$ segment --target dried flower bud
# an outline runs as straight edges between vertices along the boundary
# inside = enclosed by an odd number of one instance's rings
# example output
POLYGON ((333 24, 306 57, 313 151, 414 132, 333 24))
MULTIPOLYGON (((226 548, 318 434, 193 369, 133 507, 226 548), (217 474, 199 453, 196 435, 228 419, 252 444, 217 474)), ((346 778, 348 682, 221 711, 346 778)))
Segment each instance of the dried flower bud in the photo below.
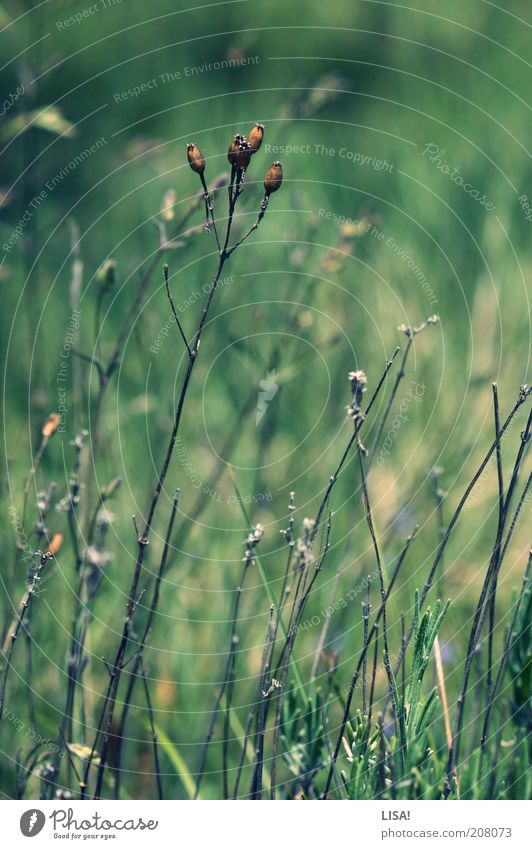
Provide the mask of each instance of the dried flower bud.
POLYGON ((283 175, 281 163, 277 161, 272 164, 272 165, 266 174, 264 181, 264 187, 267 196, 277 191, 281 187, 283 175))
POLYGON ((101 265, 96 273, 95 278, 98 285, 102 286, 103 289, 107 291, 116 281, 116 272, 117 264, 115 260, 111 259, 106 259, 101 265))
POLYGON ((197 145, 193 143, 187 144, 187 156, 190 167, 196 174, 203 174, 205 167, 205 160, 201 151, 197 145))
POLYGON ((59 552, 62 546, 64 538, 61 533, 56 533, 53 537, 48 548, 48 553, 54 556, 59 552))
POLYGON ((47 418, 43 424, 41 431, 42 435, 47 438, 51 437, 57 430, 61 422, 61 418, 59 414, 55 413, 51 413, 47 418))
POLYGON ((250 132, 247 137, 247 142, 252 154, 256 153, 258 151, 262 144, 264 136, 264 125, 257 123, 250 132))

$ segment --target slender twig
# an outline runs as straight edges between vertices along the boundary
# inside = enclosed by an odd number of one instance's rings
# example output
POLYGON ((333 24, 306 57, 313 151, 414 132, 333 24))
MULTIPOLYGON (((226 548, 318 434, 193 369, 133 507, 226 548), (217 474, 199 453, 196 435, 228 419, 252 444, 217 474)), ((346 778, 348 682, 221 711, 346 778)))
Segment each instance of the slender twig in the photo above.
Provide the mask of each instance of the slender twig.
POLYGON ((163 274, 167 295, 178 328, 188 353, 189 357, 193 356, 190 348, 175 308, 172 294, 169 285, 169 275, 168 266, 166 263, 163 267, 163 274))
POLYGON ((271 643, 273 639, 275 606, 271 605, 262 656, 259 678, 257 698, 258 711, 257 716, 257 723, 255 739, 255 766, 250 798, 260 800, 262 796, 265 720, 266 716, 266 702, 278 686, 278 681, 272 681, 270 687, 267 682, 269 669, 268 661, 271 643))
POLYGON ((529 556, 527 565, 518 597, 515 603, 511 622, 507 634, 502 654, 496 676, 490 694, 490 700, 487 705, 482 732, 481 743, 481 760, 484 756, 487 744, 491 714, 496 698, 497 692, 503 676, 508 658, 516 637, 515 628, 522 601, 527 591, 530 578, 530 572, 532 564, 532 552, 529 552, 529 556))
MULTIPOLYGON (((235 191, 229 211, 225 239, 220 255, 216 272, 209 289, 194 337, 186 371, 176 408, 174 422, 165 455, 148 511, 143 531, 138 540, 138 553, 127 603, 122 636, 112 668, 110 687, 105 697, 104 726, 97 728, 93 745, 94 752, 103 731, 103 740, 97 775, 95 798, 100 796, 109 744, 117 692, 125 654, 130 638, 131 622, 136 602, 136 597, 146 551, 157 507, 173 454, 184 407, 204 328, 206 324, 211 304, 219 282, 227 257, 226 251, 230 238, 236 200, 238 196, 235 191)), ((92 757, 87 764, 85 784, 92 764, 92 757)), ((237 187, 240 182, 237 175, 237 187)))
POLYGON ((118 798, 120 793, 121 771, 120 767, 121 761, 122 745, 125 733, 127 718, 133 695, 134 688, 140 668, 143 662, 143 653, 152 630, 153 621, 158 609, 161 583, 166 569, 169 551, 179 500, 180 490, 177 490, 173 497, 171 513, 165 537, 163 549, 154 587, 150 606, 143 633, 134 658, 133 667, 129 677, 126 693, 123 703, 122 712, 117 734, 114 770, 115 770, 115 797, 118 798))
MULTIPOLYGON (((505 515, 505 502, 504 481, 502 463, 502 449, 500 437, 500 417, 497 384, 492 384, 494 411, 495 438, 498 440, 496 450, 496 457, 498 488, 498 520, 496 540, 496 549, 498 552, 504 527, 505 515)), ((489 600, 489 615, 488 638, 486 695, 486 708, 490 701, 492 682, 493 644, 496 606, 496 597, 497 585, 495 579, 489 600)))
MULTIPOLYGON (((363 644, 367 643, 369 630, 369 622, 371 607, 370 597, 371 583, 371 575, 368 575, 367 579, 366 598, 363 604, 363 644)), ((365 656, 363 661, 362 678, 362 713, 364 717, 367 716, 367 656, 365 656)))
POLYGON ((404 726, 404 711, 399 709, 395 680, 391 667, 387 625, 386 601, 387 597, 381 556, 373 521, 363 457, 365 450, 358 436, 358 419, 355 423, 355 429, 359 462, 359 467, 362 485, 363 500, 367 523, 373 545, 379 580, 381 598, 383 643, 384 647, 384 664, 388 679, 394 713, 394 720, 398 728, 398 737, 401 742, 401 750, 403 758, 406 746, 406 734, 404 726))
POLYGON ((495 581, 505 556, 510 541, 528 492, 532 479, 532 472, 525 486, 519 502, 513 516, 501 553, 491 559, 477 604, 471 629, 460 692, 457 702, 457 709, 453 731, 453 743, 449 753, 445 785, 445 797, 450 794, 452 786, 451 780, 456 770, 465 704, 471 669, 475 653, 478 637, 482 631, 488 611, 486 598, 493 581, 495 581))
POLYGON ((342 570, 339 568, 336 573, 330 598, 330 601, 325 613, 323 623, 317 645, 314 653, 314 657, 311 672, 311 680, 315 680, 317 676, 318 668, 327 637, 331 618, 331 612, 334 608, 335 603, 342 574, 342 570))
POLYGON ((407 343, 404 350, 400 366, 396 376, 393 388, 379 423, 377 431, 370 454, 368 464, 368 469, 371 468, 376 451, 386 424, 387 419, 394 401, 401 382, 405 374, 405 369, 410 350, 413 343, 414 337, 411 333, 407 338, 407 343))
POLYGON ((140 672, 143 684, 145 695, 148 713, 153 750, 154 760, 155 777, 158 796, 160 800, 164 799, 161 773, 158 750, 158 740, 155 726, 153 706, 152 705, 146 673, 142 659, 140 661, 140 672))
MULTIPOLYGON (((376 632, 383 612, 383 604, 381 600, 380 606, 372 626, 369 631, 368 637, 363 646, 352 677, 347 697, 343 716, 324 791, 323 798, 326 799, 328 795, 334 774, 336 761, 338 757, 349 716, 353 697, 367 651, 376 632)), ((411 544, 415 538, 415 532, 408 537, 399 557, 398 563, 388 586, 385 597, 385 602, 387 602, 405 559, 411 544)))
POLYGON ((4 655, 4 666, 1 680, 0 681, 0 722, 3 717, 3 711, 9 671, 11 667, 13 653, 16 640, 22 627, 24 618, 31 604, 32 598, 35 593, 41 578, 41 574, 45 566, 52 557, 51 553, 47 552, 41 555, 39 564, 33 575, 30 583, 21 600, 19 607, 19 613, 14 627, 11 632, 9 638, 7 651, 4 655))

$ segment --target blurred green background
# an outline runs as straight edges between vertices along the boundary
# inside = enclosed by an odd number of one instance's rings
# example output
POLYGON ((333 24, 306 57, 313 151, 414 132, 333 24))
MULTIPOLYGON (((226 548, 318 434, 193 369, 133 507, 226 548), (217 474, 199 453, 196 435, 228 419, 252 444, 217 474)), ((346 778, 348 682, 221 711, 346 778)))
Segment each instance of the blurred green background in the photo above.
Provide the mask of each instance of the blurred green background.
MULTIPOLYGON (((321 3, 242 0, 177 8, 174 3, 107 0, 96 4, 45 2, 31 9, 16 2, 0 4, 3 110, 0 126, 1 359, 4 365, 2 503, 3 588, 8 616, 23 592, 23 575, 11 576, 15 542, 7 508, 21 509, 24 480, 39 442, 42 420, 59 405, 57 379, 65 337, 70 333, 73 262, 81 279, 79 350, 95 353, 96 270, 108 256, 117 261, 117 284, 103 302, 99 355, 108 358, 140 277, 159 249, 160 209, 166 192, 175 191, 174 222, 178 222, 200 188, 186 161, 186 142, 197 142, 206 156, 208 182, 227 169, 226 151, 231 137, 260 121, 266 125, 265 143, 252 162, 236 226, 242 233, 260 207, 262 176, 273 159, 283 160, 284 182, 259 229, 227 264, 205 336, 147 562, 149 570, 157 567, 173 489, 182 489, 176 535, 148 660, 158 720, 194 771, 228 640, 231 594, 237 582, 247 526, 227 467, 231 466, 251 521, 264 524, 263 564, 274 591, 278 591, 285 562, 279 532, 286 524, 289 493, 295 491, 297 524, 314 513, 349 435, 347 372, 364 368, 372 391, 393 348, 407 341, 397 329, 437 313, 441 322, 418 336, 395 407, 406 398, 413 379, 424 388, 369 480, 387 564, 417 523, 422 531, 389 617, 396 632, 427 572, 438 536, 429 468, 439 464, 451 512, 493 436, 490 383, 497 380, 503 411, 509 409, 528 373, 530 342, 529 285, 532 255, 526 195, 532 199, 529 43, 532 23, 528 2, 420 2, 404 5, 385 2, 321 3), (276 391, 257 424, 258 392, 273 368, 276 391), (28 220, 10 244, 24 214, 28 220)), ((91 659, 84 678, 90 712, 106 683, 102 658, 115 651, 136 545, 130 515, 144 516, 162 458, 185 363, 176 328, 155 347, 171 311, 163 287, 161 258, 139 311, 103 408, 96 478, 98 488, 119 474, 125 480, 113 500, 108 562, 89 640, 91 659)), ((40 735, 54 736, 63 701, 65 653, 74 597, 72 556, 64 514, 55 510, 47 523, 67 540, 35 603, 33 630, 35 699, 40 735)), ((492 466, 459 526, 446 560, 445 592, 453 601, 445 629, 451 658, 458 658, 496 529, 496 475, 492 466)), ((339 597, 357 585, 373 564, 352 463, 334 490, 332 548, 308 613, 320 612, 329 602, 336 571, 341 570, 339 597)), ((96 370, 72 355, 68 358, 66 429, 50 442, 31 490, 30 533, 36 492, 54 479, 59 497, 67 491, 76 432, 90 425, 97 385, 96 370)), ((197 294, 212 277, 216 262, 214 238, 200 229, 165 255, 185 329, 191 334, 202 310, 197 294)), ((244 596, 245 636, 239 654, 239 695, 243 718, 260 660, 269 600, 255 572, 244 596)), ((358 600, 333 614, 327 651, 339 651, 339 675, 345 684, 362 633, 358 600)), ((140 706, 131 722, 126 784, 131 795, 151 794, 148 736, 140 706)), ((529 540, 529 504, 501 579, 499 622, 512 589, 519 583, 529 540)), ((10 679, 8 704, 28 724, 23 646, 18 645, 20 671, 10 679)), ((3 723, 1 792, 13 795, 14 731, 3 723)), ((303 634, 295 652, 310 667, 319 629, 303 634)), ((520 418, 504 446, 505 469, 511 466, 519 440, 520 418)), ((169 762, 164 762, 174 796, 186 793, 169 762)), ((214 204, 220 219, 226 214, 226 193, 220 190, 214 204)), ((215 755, 205 793, 217 794, 215 755)), ((189 224, 202 225, 202 206, 189 224)))

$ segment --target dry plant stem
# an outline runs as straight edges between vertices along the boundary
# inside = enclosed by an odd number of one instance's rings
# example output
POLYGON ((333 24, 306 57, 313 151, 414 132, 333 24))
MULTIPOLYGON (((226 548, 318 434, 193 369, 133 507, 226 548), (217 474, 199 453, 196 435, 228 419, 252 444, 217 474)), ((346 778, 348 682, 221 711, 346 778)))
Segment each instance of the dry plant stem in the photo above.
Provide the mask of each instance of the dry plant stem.
MULTIPOLYGON (((371 578, 368 574, 367 585, 366 598, 363 604, 363 645, 368 641, 369 621, 371 607, 370 598, 371 578)), ((363 661, 362 676, 362 715, 367 716, 367 656, 365 656, 363 661)))
POLYGON ((303 595, 299 596, 302 583, 302 576, 308 572, 309 566, 302 570, 294 597, 291 616, 287 630, 287 637, 280 653, 274 675, 279 682, 279 692, 276 699, 275 707, 274 730, 271 763, 271 793, 275 799, 276 766, 280 736, 280 721, 282 704, 284 697, 290 662, 304 608, 316 579, 322 568, 329 549, 329 540, 331 528, 331 514, 327 523, 325 542, 321 556, 316 565, 313 577, 303 595))
MULTIPOLYGON (((372 675, 370 688, 368 717, 367 721, 368 737, 368 743, 371 730, 371 726, 374 702, 375 688, 379 653, 378 655, 379 635, 379 626, 377 622, 375 629, 374 646, 374 653, 372 667, 372 675)), ((370 640, 369 636, 367 640, 370 640)))
POLYGON ((250 229, 229 249, 228 254, 229 256, 257 229, 263 218, 265 214, 268 204, 269 198, 266 194, 261 204, 260 210, 256 220, 250 229))
POLYGON ((280 734, 280 719, 282 703, 284 697, 290 662, 294 646, 305 605, 314 583, 323 566, 329 547, 329 541, 331 526, 331 515, 326 527, 326 536, 322 554, 315 567, 313 578, 304 593, 300 597, 300 592, 303 582, 303 575, 307 573, 310 565, 302 569, 294 596, 291 614, 287 629, 286 638, 279 656, 275 670, 274 677, 279 680, 280 685, 276 703, 271 772, 274 777, 272 781, 272 788, 275 784, 276 764, 280 734))
POLYGON ((179 331, 190 358, 192 355, 191 351, 180 321, 176 311, 173 299, 169 285, 169 280, 168 265, 163 265, 163 273, 167 296, 179 331))
MULTIPOLYGON (((496 542, 496 550, 498 551, 500 547, 500 542, 504 528, 505 512, 504 508, 505 504, 504 483, 502 464, 502 450, 500 438, 500 417, 497 384, 492 384, 494 411, 494 415, 495 437, 497 441, 496 454, 497 475, 498 483, 498 520, 496 542)), ((494 583, 493 590, 490 596, 489 603, 488 651, 487 662, 486 707, 489 703, 492 684, 493 644, 496 603, 496 583, 494 583)))
POLYGON ((378 427, 377 433, 371 450, 368 465, 368 472, 372 465, 379 442, 385 427, 387 419, 394 401, 400 384, 405 374, 405 369, 410 350, 413 343, 414 336, 409 334, 399 370, 397 373, 394 385, 378 427))
POLYGON ((151 602, 143 633, 136 652, 134 658, 132 671, 129 678, 116 740, 116 749, 114 770, 115 774, 115 798, 119 798, 121 778, 121 761, 122 747, 128 714, 138 673, 143 664, 143 653, 151 633, 154 618, 158 609, 161 583, 166 569, 169 551, 179 500, 180 490, 177 490, 172 501, 172 508, 164 543, 163 550, 156 578, 151 602))
POLYGON ((24 617, 30 607, 33 595, 34 595, 41 577, 42 572, 45 566, 52 557, 51 553, 46 553, 41 556, 39 564, 33 575, 30 583, 20 602, 19 613, 14 627, 8 639, 9 640, 7 651, 4 655, 4 666, 1 680, 0 681, 0 722, 3 717, 3 712, 9 671, 11 664, 15 643, 21 629, 24 617))
POLYGON ((317 646, 315 651, 311 673, 311 680, 315 680, 317 676, 318 668, 320 660, 328 633, 330 623, 331 615, 328 611, 332 608, 336 600, 342 572, 339 568, 336 573, 331 594, 329 605, 327 609, 317 646))
POLYGON ((501 682, 505 669, 510 650, 513 646, 514 638, 517 636, 514 631, 520 607, 530 579, 530 573, 532 562, 532 552, 530 552, 526 569, 523 578, 520 592, 515 604, 511 622, 507 633, 502 655, 490 695, 490 702, 487 704, 481 739, 481 765, 485 755, 489 731, 492 710, 496 700, 497 692, 501 682))
MULTIPOLYGON (((91 442, 90 461, 87 470, 85 485, 86 489, 85 496, 86 511, 85 516, 85 526, 88 520, 91 499, 92 475, 91 471, 94 467, 99 445, 99 427, 105 394, 110 380, 115 371, 118 367, 124 346, 132 326, 138 314, 145 292, 160 261, 166 250, 164 246, 159 247, 140 280, 130 305, 108 362, 107 366, 99 370, 99 383, 92 422, 91 431, 91 442)), ((198 196, 193 202, 176 227, 170 241, 178 235, 198 208, 201 202, 201 196, 198 196)), ((92 540, 88 538, 88 545, 92 540)))
MULTIPOLYGON (((422 608, 433 584, 434 578, 450 537, 466 502, 494 452, 517 412, 525 401, 530 397, 531 388, 523 388, 520 393, 518 399, 504 423, 500 429, 499 437, 495 439, 466 489, 460 501, 442 538, 428 576, 420 596, 420 607, 422 608)), ((406 645, 408 648, 413 632, 413 624, 411 624, 407 636, 406 645)), ((397 669, 402 661, 401 656, 398 661, 397 669)), ((530 428, 530 416, 527 428, 530 428)), ((508 497, 504 503, 508 503, 508 497)))
POLYGON ((149 720, 151 737, 153 748, 155 776, 158 797, 161 801, 164 798, 161 773, 158 751, 158 741, 154 719, 154 715, 145 668, 142 660, 140 661, 141 669, 141 675, 144 688, 149 720))
POLYGON ((503 561, 511 538, 527 495, 532 479, 532 472, 525 486, 520 500, 515 512, 503 546, 502 552, 490 562, 474 615, 466 657, 463 677, 457 704, 457 709, 453 731, 453 743, 449 753, 445 786, 445 797, 450 794, 452 787, 452 778, 456 770, 465 703, 468 688, 469 678, 479 635, 482 631, 488 611, 488 604, 486 604, 486 598, 491 585, 497 580, 497 576, 503 561))
POLYGON ((24 488, 22 520, 22 527, 24 527, 27 514, 27 510, 30 487, 33 480, 34 479, 43 455, 49 440, 48 436, 42 436, 40 444, 28 474, 24 488))
MULTIPOLYGON (((383 604, 381 600, 380 606, 372 626, 369 631, 368 637, 363 646, 353 674, 346 701, 344 712, 324 792, 323 799, 327 798, 334 775, 336 761, 342 744, 342 740, 349 717, 353 696, 368 649, 377 631, 383 612, 383 604)), ((398 563, 391 579, 386 593, 385 600, 387 602, 405 559, 411 544, 415 538, 415 532, 408 537, 399 557, 398 563)))
POLYGON ((394 721, 397 727, 397 735, 400 742, 403 758, 406 746, 406 732, 404 727, 403 712, 399 710, 397 699, 396 687, 390 661, 389 643, 388 638, 386 605, 387 595, 384 580, 384 575, 379 547, 374 526, 363 458, 364 449, 358 437, 358 428, 359 424, 357 419, 355 425, 356 441, 363 495, 363 500, 366 518, 374 550, 379 580, 381 600, 382 618, 382 627, 384 650, 384 664, 388 679, 394 714, 394 721))
POLYGON ((238 792, 242 773, 249 739, 253 720, 255 715, 253 710, 249 710, 246 722, 243 744, 233 791, 233 798, 235 801, 238 797, 238 792))
MULTIPOLYGON (((499 435, 495 439, 466 489, 443 535, 434 560, 420 596, 420 607, 421 609, 431 589, 439 566, 442 560, 447 544, 458 519, 471 493, 482 474, 490 459, 519 409, 531 395, 532 389, 526 386, 521 388, 517 401, 499 431, 499 435)), ((532 420, 532 411, 531 409, 525 430, 521 437, 521 444, 515 462, 511 481, 505 501, 504 516, 504 522, 510 505, 510 500, 517 481, 519 471, 529 439, 532 420)), ((412 621, 407 634, 404 650, 405 652, 412 637, 414 626, 412 621)), ((403 648, 393 673, 397 674, 403 659, 403 648)))
POLYGON ((209 229, 209 220, 212 224, 219 253, 222 247, 221 246, 217 230, 216 220, 215 219, 214 210, 210 195, 209 190, 205 181, 204 174, 200 173, 200 178, 204 194, 204 198, 206 215, 206 228, 209 229))
POLYGON ((274 631, 273 619, 276 608, 271 604, 259 675, 257 698, 258 711, 255 741, 255 756, 256 760, 253 780, 250 794, 250 798, 258 800, 262 799, 264 748, 264 743, 266 712, 266 702, 271 694, 268 685, 269 664, 268 659, 274 631))
MULTIPOLYGON (((350 438, 335 472, 330 478, 317 514, 313 531, 311 535, 311 543, 313 542, 318 532, 323 514, 326 508, 333 488, 344 465, 352 447, 355 442, 355 434, 353 433, 350 438)), ((363 419, 365 421, 377 398, 388 373, 400 349, 398 346, 387 362, 382 375, 364 412, 363 419)))
MULTIPOLYGON (((230 645, 221 686, 216 697, 206 737, 203 745, 201 758, 195 788, 194 799, 197 799, 205 769, 208 750, 214 731, 216 721, 224 693, 228 687, 234 660, 234 654, 238 637, 236 632, 240 601, 245 577, 249 563, 245 560, 239 584, 235 591, 234 605, 232 619, 230 645)), ((226 747, 228 742, 229 726, 229 710, 227 706, 229 696, 226 696, 226 712, 224 718, 224 733, 223 737, 225 770, 224 775, 224 788, 227 784, 227 756, 226 747)))
POLYGON ((236 665, 236 652, 239 639, 237 632, 241 599, 246 576, 251 560, 246 557, 243 566, 240 581, 235 590, 231 627, 230 644, 224 680, 219 694, 216 701, 214 716, 216 715, 224 689, 226 693, 226 701, 223 728, 222 755, 223 787, 224 799, 229 799, 228 772, 228 753, 230 726, 230 715, 234 685, 234 680, 236 665))
MULTIPOLYGON (((209 290, 195 334, 187 367, 177 405, 172 430, 164 459, 150 504, 143 532, 138 538, 138 554, 127 604, 122 636, 110 674, 110 685, 104 701, 104 725, 97 728, 92 750, 96 751, 100 736, 104 732, 96 783, 95 798, 100 797, 108 750, 118 688, 126 650, 129 642, 132 617, 135 609, 137 593, 145 555, 154 518, 173 453, 185 402, 200 344, 201 336, 205 326, 212 301, 227 257, 226 252, 231 233, 236 197, 230 207, 224 244, 219 258, 217 270, 209 290)), ((88 784, 88 777, 92 763, 91 757, 87 764, 84 784, 88 784)))

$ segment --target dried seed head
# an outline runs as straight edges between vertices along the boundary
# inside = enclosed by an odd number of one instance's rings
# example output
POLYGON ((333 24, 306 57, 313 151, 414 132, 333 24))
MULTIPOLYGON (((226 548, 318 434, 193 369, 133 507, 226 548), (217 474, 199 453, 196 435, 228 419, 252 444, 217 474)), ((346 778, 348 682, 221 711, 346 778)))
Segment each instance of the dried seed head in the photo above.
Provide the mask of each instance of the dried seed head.
POLYGON ((107 291, 116 281, 116 274, 117 264, 115 260, 111 259, 106 259, 101 265, 96 273, 95 277, 97 284, 101 286, 107 291))
POLYGON ((203 174, 205 167, 205 160, 201 151, 197 145, 193 143, 189 143, 187 146, 187 156, 190 167, 196 174, 203 174))
POLYGON ((48 548, 48 553, 54 556, 59 552, 62 546, 64 537, 61 533, 56 533, 53 537, 48 548))
POLYGON ((266 174, 264 181, 264 185, 265 191, 268 196, 272 193, 276 192, 281 186, 283 177, 282 167, 280 162, 276 161, 272 165, 266 174))
POLYGON ((228 160, 233 167, 238 168, 243 171, 247 168, 250 162, 253 151, 251 149, 245 136, 236 133, 231 143, 228 152, 228 160))
POLYGON ((51 413, 47 418, 43 424, 41 431, 42 435, 47 438, 51 437, 57 430, 61 422, 61 418, 59 414, 55 413, 51 413))
POLYGON ((237 159, 240 152, 240 147, 242 143, 246 138, 240 134, 236 134, 233 138, 229 147, 227 156, 229 162, 233 167, 237 167, 237 159))
POLYGON ((353 397, 352 403, 347 408, 347 412, 349 416, 355 420, 359 420, 361 417, 360 409, 365 391, 367 387, 367 377, 364 371, 360 370, 349 372, 348 376, 351 386, 353 397))
POLYGON ((264 136, 264 125, 257 123, 250 132, 247 137, 247 142, 252 154, 256 153, 258 151, 262 144, 264 136))

